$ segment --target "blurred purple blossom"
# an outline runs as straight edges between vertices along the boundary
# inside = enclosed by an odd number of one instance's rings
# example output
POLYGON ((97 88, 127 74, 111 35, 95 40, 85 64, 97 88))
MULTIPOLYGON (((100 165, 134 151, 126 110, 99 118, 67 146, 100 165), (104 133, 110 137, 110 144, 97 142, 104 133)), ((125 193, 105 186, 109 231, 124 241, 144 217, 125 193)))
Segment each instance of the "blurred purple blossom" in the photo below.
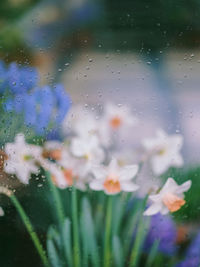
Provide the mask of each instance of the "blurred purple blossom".
POLYGON ((149 251, 153 245, 153 243, 158 239, 159 243, 158 251, 164 254, 169 255, 173 255, 176 251, 176 246, 175 242, 176 242, 177 233, 175 224, 171 218, 170 216, 164 216, 160 214, 157 214, 153 216, 152 215, 149 230, 146 239, 144 243, 144 247, 145 251, 149 251))
POLYGON ((177 265, 175 266, 178 267, 196 267, 200 266, 200 231, 193 241, 190 246, 186 252, 185 260, 184 260, 177 265))

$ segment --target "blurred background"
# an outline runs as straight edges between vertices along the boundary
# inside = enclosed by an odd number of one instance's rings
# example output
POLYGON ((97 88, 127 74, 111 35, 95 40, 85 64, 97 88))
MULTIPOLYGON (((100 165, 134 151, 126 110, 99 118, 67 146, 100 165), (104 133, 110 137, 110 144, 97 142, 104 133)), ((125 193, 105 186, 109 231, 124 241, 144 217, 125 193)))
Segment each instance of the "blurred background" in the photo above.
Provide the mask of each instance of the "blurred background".
MULTIPOLYGON (((129 104, 134 112, 140 118, 140 124, 135 130, 134 137, 153 136, 156 128, 161 127, 170 133, 180 133, 184 135, 185 141, 183 152, 186 165, 198 166, 200 159, 200 59, 200 2, 196 0, 151 0, 125 0, 121 1, 105 0, 0 0, 0 58, 7 63, 15 61, 21 64, 35 66, 39 69, 42 84, 60 82, 64 83, 66 89, 71 96, 73 103, 100 105, 111 99, 118 104, 129 104)), ((17 258, 0 266, 25 266, 26 258, 29 259, 28 248, 25 256, 19 256, 23 251, 16 251, 18 237, 24 243, 21 232, 17 232, 15 225, 17 219, 11 222, 4 218, 5 225, 3 231, 2 240, 7 239, 6 231, 8 226, 12 226, 16 240, 11 242, 1 253, 1 258, 7 258, 8 248, 9 246, 11 255, 15 254, 17 258)), ((197 180, 199 171, 192 174, 197 180)), ((25 194, 25 198, 31 194, 28 190, 25 194)), ((30 265, 35 267, 37 263, 33 261, 30 265)), ((11 216, 16 216, 12 210, 11 208, 11 216)), ((130 138, 131 143, 135 141, 130 138)), ((41 226, 41 221, 37 224, 41 226)))

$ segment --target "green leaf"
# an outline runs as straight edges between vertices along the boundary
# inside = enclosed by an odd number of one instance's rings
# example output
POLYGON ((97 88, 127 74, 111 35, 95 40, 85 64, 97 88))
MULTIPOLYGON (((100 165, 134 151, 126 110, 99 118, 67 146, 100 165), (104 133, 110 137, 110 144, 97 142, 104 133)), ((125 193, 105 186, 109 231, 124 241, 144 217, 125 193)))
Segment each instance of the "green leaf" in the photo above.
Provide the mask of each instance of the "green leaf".
POLYGON ((101 266, 100 265, 98 249, 94 226, 93 220, 91 212, 91 207, 89 201, 86 199, 88 198, 83 198, 82 203, 81 227, 82 232, 83 244, 83 245, 87 243, 87 247, 85 247, 85 251, 89 250, 87 252, 91 258, 92 266, 97 267, 101 266), (84 234, 83 232, 84 230, 84 234))
POLYGON ((131 253, 130 262, 130 266, 133 267, 137 266, 140 258, 141 253, 141 249, 147 233, 148 232, 149 218, 147 218, 144 220, 142 213, 139 221, 138 224, 135 238, 133 246, 131 253))
POLYGON ((146 263, 146 267, 151 267, 153 263, 154 259, 155 260, 159 244, 159 240, 155 240, 148 255, 147 261, 146 263))
POLYGON ((59 256, 56 249, 55 245, 52 239, 48 239, 47 242, 47 247, 48 257, 51 263, 52 267, 62 267, 62 264, 60 263, 59 256))
POLYGON ((117 235, 119 232, 120 227, 124 213, 126 203, 127 204, 126 200, 123 195, 119 196, 116 196, 114 202, 113 214, 111 215, 113 216, 112 223, 112 229, 113 235, 117 235))
POLYGON ((56 246, 60 249, 61 249, 61 245, 62 247, 60 236, 57 230, 52 226, 50 226, 48 230, 47 236, 49 240, 50 239, 54 241, 56 246))
POLYGON ((115 266, 120 267, 124 266, 123 265, 124 258, 123 255, 123 250, 121 245, 120 240, 118 236, 114 236, 112 240, 112 244, 113 254, 115 266))
POLYGON ((73 266, 72 265, 72 250, 71 233, 71 223, 69 219, 67 217, 64 221, 62 228, 62 237, 64 253, 65 257, 69 267, 73 266))

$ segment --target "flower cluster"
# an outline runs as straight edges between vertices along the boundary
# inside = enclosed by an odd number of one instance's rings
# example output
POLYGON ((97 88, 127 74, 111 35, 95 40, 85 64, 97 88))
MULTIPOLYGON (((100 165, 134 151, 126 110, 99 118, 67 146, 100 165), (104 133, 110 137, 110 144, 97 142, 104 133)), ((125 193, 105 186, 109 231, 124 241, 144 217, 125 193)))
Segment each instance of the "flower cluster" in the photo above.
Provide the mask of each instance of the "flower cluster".
POLYGON ((21 114, 25 117, 23 123, 32 128, 36 133, 40 135, 44 135, 51 128, 58 128, 61 122, 62 122, 68 111, 70 106, 70 99, 62 85, 56 85, 52 88, 49 86, 38 87, 39 80, 39 76, 35 68, 28 67, 19 67, 16 63, 12 63, 6 68, 2 62, 0 62, 0 91, 5 99, 4 104, 4 110, 7 112, 12 112, 17 114, 21 114))
MULTIPOLYGON (((131 153, 127 164, 125 159, 123 162, 117 155, 123 154, 120 142, 125 134, 133 129, 138 121, 132 114, 130 108, 125 106, 108 103, 103 110, 95 111, 94 108, 75 106, 71 109, 63 121, 62 126, 62 131, 65 138, 63 142, 59 141, 46 141, 42 147, 26 143, 22 134, 18 134, 15 139, 14 143, 7 143, 5 146, 5 152, 7 156, 4 162, 4 169, 7 174, 15 174, 22 183, 28 183, 31 173, 37 174, 42 167, 51 174, 51 178, 56 186, 62 189, 69 187, 73 185, 82 190, 89 188, 95 191, 103 191, 110 196, 122 192, 134 192, 140 190, 141 185, 139 186, 137 182, 137 178, 140 174, 142 165, 146 164, 143 159, 133 163, 131 153)), ((142 159, 146 158, 147 163, 150 163, 153 172, 155 176, 162 174, 171 166, 181 166, 183 161, 180 151, 182 144, 182 136, 177 134, 169 136, 162 130, 158 130, 156 137, 143 140, 141 144, 143 151, 142 159)), ((184 196, 184 192, 188 191, 191 185, 191 180, 179 185, 172 178, 168 178, 164 186, 157 192, 153 192, 151 187, 148 191, 150 194, 149 199, 152 203, 143 214, 146 215, 153 215, 158 213, 165 214, 169 212, 174 212, 181 208, 185 203, 184 196)), ((57 119, 61 120, 65 114, 65 109, 63 103, 63 113, 61 110, 57 119)), ((37 91, 40 95, 39 99, 42 99, 42 92, 37 91)), ((64 100, 60 98, 60 106, 64 100)), ((44 112, 40 115, 45 117, 44 112)), ((43 120, 38 122, 42 125, 43 120)), ((50 95, 50 99, 55 100, 50 95)), ((56 87, 59 92, 59 87, 56 87)))

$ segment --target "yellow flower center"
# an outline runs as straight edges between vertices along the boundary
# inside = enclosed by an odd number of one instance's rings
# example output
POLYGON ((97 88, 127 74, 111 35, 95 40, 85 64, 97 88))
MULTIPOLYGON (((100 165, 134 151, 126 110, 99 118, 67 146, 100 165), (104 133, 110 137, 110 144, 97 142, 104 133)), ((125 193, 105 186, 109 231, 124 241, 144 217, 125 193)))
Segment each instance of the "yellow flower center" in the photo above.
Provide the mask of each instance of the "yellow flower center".
POLYGON ((174 212, 178 210, 185 204, 185 200, 176 196, 177 195, 170 193, 168 193, 164 195, 163 200, 164 205, 168 208, 170 212, 174 212))
POLYGON ((24 161, 28 161, 32 159, 33 157, 30 155, 24 155, 23 157, 24 161))
POLYGON ((166 150, 167 149, 163 148, 158 150, 157 154, 161 156, 165 154, 166 152, 166 150))

